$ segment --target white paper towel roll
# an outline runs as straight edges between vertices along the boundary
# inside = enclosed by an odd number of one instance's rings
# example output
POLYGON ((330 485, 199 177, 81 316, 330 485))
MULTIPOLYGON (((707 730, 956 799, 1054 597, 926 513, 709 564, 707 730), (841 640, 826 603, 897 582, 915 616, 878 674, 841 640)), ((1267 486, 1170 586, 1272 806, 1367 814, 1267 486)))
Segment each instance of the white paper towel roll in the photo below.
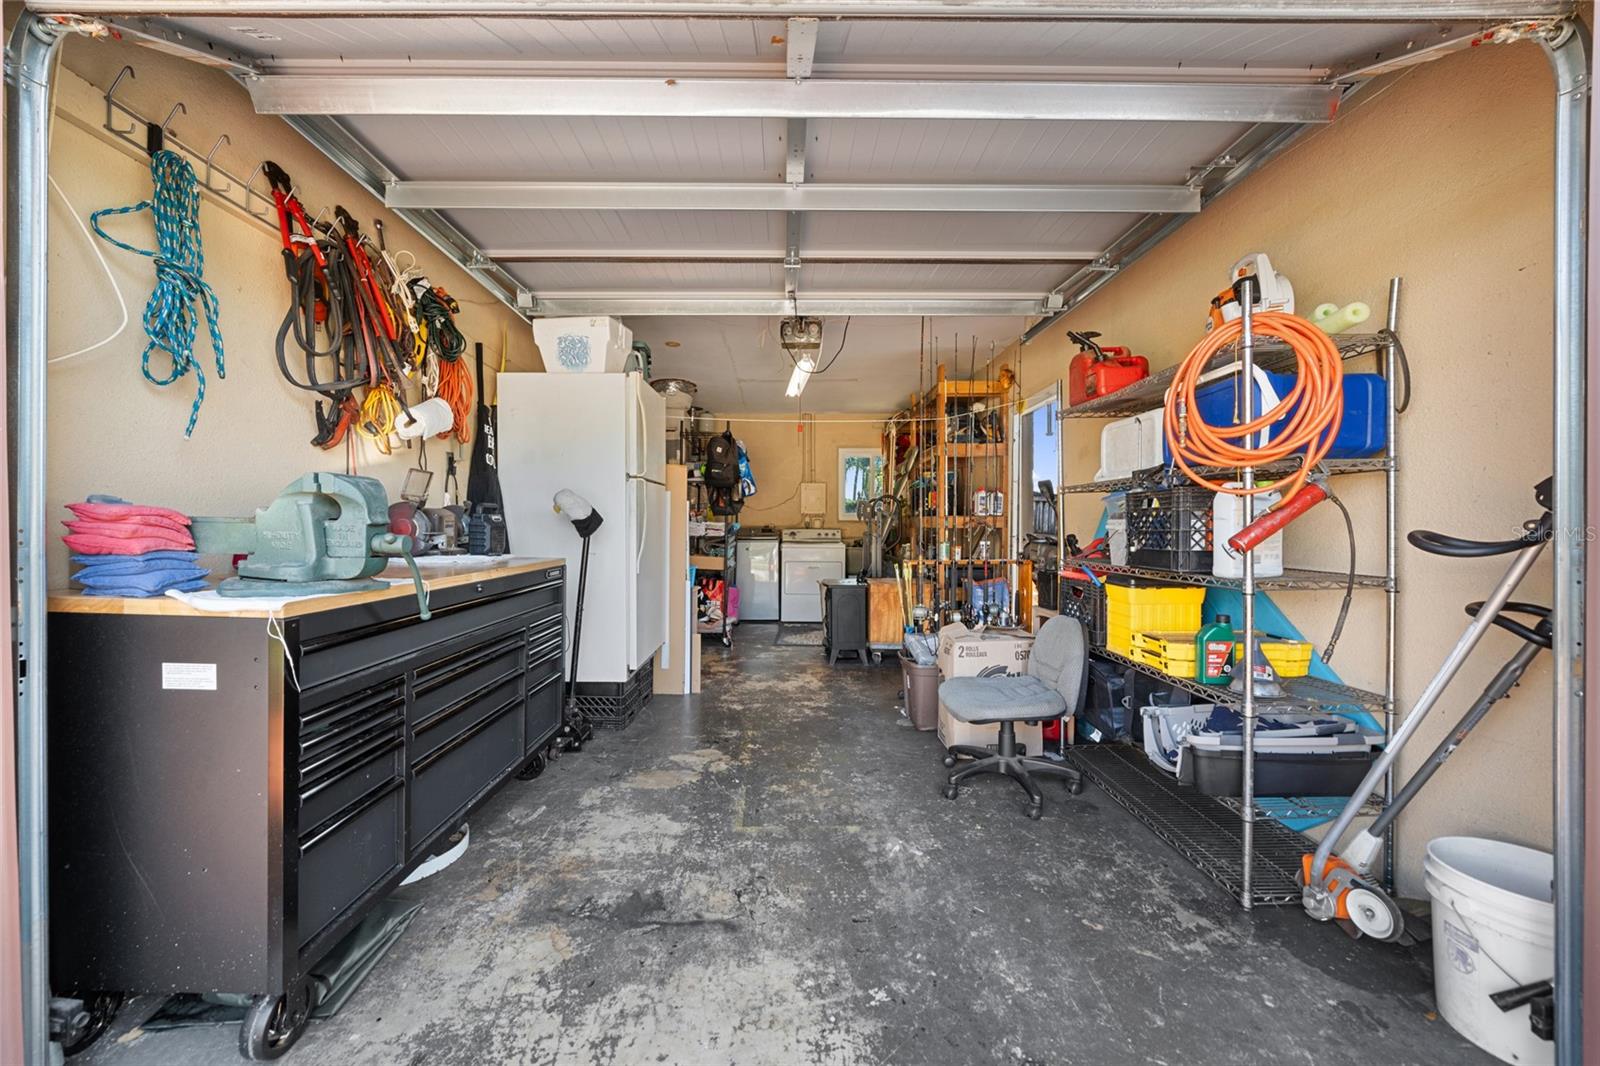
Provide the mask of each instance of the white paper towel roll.
POLYGON ((449 430, 454 422, 454 415, 448 403, 440 397, 433 397, 410 407, 410 417, 403 412, 396 422, 396 433, 403 439, 414 439, 427 436, 434 436, 449 430))

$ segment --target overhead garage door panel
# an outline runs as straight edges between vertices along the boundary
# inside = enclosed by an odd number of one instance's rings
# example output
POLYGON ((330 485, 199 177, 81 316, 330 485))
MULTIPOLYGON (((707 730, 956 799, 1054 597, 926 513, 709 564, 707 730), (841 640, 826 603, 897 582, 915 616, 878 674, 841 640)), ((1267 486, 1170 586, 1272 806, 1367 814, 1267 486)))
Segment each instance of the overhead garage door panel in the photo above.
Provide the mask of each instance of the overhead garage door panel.
POLYGON ((346 125, 368 145, 374 146, 399 176, 407 180, 774 181, 781 175, 785 156, 785 123, 780 120, 711 118, 678 119, 593 117, 395 116, 364 116, 347 118, 346 125))
POLYGON ((586 211, 455 210, 448 213, 449 218, 481 247, 488 250, 527 249, 539 250, 585 248, 595 251, 638 252, 653 249, 672 249, 681 253, 725 249, 782 253, 785 236, 784 215, 772 212, 666 211, 586 211))
POLYGON ((1066 122, 1032 121, 887 119, 879 120, 813 120, 810 124, 806 174, 810 180, 827 182, 896 181, 936 183, 995 182, 1061 184, 1179 184, 1189 179, 1189 169, 1212 161, 1247 130, 1248 126, 1214 123, 1140 122, 1066 122))
POLYGON ((1138 219, 1134 214, 1109 214, 949 212, 943 213, 812 212, 806 214, 802 248, 806 254, 817 255, 838 250, 883 250, 975 253, 995 249, 1053 254, 1062 251, 1100 250, 1138 219))
POLYGON ((842 264, 822 263, 806 265, 801 272, 801 292, 810 294, 897 293, 931 296, 945 294, 994 293, 1039 294, 1058 284, 1074 267, 1070 264, 992 265, 988 264, 842 264))
POLYGON ((507 269, 522 283, 542 296, 555 297, 565 293, 664 293, 680 295, 695 293, 716 293, 769 295, 783 288, 783 271, 780 263, 619 263, 553 262, 509 264, 507 269))

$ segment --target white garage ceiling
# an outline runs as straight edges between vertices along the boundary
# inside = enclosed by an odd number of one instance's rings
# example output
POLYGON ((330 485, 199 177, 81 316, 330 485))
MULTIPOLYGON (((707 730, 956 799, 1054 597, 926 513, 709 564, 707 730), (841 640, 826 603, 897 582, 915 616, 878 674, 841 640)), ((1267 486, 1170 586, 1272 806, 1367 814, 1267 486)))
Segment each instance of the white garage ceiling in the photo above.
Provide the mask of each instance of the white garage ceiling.
POLYGON ((780 407, 785 355, 770 341, 776 314, 824 314, 832 336, 854 315, 850 350, 835 372, 812 381, 805 397, 812 409, 881 410, 900 401, 914 372, 919 315, 941 316, 939 333, 1008 342, 1027 324, 1069 308, 1306 128, 1333 120, 1342 96, 1371 75, 1461 46, 1496 24, 1565 13, 1561 3, 1436 0, 1251 4, 1149 0, 1117 6, 1085 0, 895 0, 638 2, 591 0, 278 0, 162 0, 155 18, 142 0, 34 1, 35 8, 109 15, 126 37, 233 67, 262 113, 281 114, 525 315, 618 314, 655 348, 659 368, 700 382, 707 405, 728 409, 780 407))

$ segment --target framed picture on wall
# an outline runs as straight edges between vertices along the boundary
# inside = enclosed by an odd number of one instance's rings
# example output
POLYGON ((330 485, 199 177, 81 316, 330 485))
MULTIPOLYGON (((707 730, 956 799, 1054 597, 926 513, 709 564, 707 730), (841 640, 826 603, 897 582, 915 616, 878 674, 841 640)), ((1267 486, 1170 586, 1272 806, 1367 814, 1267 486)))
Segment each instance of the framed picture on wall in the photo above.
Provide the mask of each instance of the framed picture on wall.
POLYGON ((839 452, 839 519, 843 521, 859 521, 862 503, 884 493, 884 461, 880 449, 840 447, 839 452))

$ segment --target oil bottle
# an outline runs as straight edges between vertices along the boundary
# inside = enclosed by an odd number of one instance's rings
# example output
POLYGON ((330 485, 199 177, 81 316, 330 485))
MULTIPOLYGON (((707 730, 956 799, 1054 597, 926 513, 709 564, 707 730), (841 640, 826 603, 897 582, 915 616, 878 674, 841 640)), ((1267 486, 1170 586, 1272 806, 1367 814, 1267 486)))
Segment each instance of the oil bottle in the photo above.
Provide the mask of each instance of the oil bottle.
POLYGON ((1211 624, 1203 627, 1196 633, 1196 659, 1197 679, 1201 684, 1216 685, 1227 685, 1231 679, 1234 655, 1234 632, 1229 615, 1220 613, 1211 624))

